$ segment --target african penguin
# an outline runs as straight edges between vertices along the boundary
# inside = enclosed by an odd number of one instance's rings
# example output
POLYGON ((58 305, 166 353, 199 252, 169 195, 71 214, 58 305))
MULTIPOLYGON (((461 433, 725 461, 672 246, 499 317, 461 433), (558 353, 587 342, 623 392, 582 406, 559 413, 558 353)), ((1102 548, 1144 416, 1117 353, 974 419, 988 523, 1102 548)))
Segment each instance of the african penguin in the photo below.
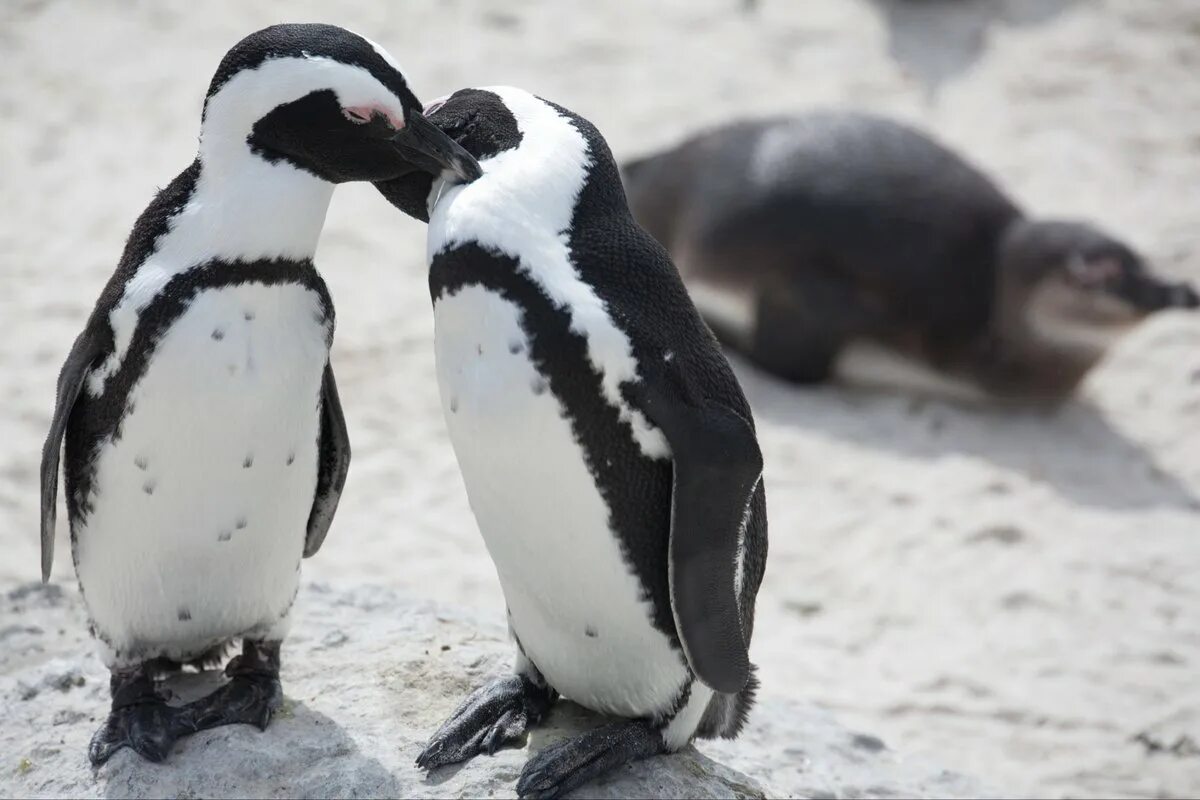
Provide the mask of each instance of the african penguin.
POLYGON ((1084 222, 1031 220, 984 174, 923 133, 888 119, 855 112, 815 111, 794 117, 735 123, 696 135, 670 150, 624 164, 623 175, 634 217, 671 252, 698 307, 723 341, 776 375, 807 384, 831 378, 976 399, 1060 400, 1068 396, 1115 338, 1149 313, 1168 307, 1197 307, 1195 290, 1156 279, 1132 249, 1084 222))
POLYGON ((429 220, 430 287, 434 304, 436 365, 443 410, 474 514, 498 574, 517 651, 515 673, 476 690, 434 735, 417 761, 425 769, 460 761, 522 736, 560 695, 623 720, 545 749, 528 762, 517 786, 521 796, 555 796, 623 763, 682 747, 695 737, 735 736, 743 724, 757 687, 747 655, 756 598, 766 562, 767 531, 761 457, 749 406, 716 341, 701 320, 665 250, 635 224, 628 211, 615 161, 597 128, 576 114, 517 88, 463 90, 427 109, 430 120, 478 158, 484 175, 469 186, 415 175, 379 185, 386 197, 408 214, 429 220))
POLYGON ((111 674, 112 711, 91 742, 90 759, 98 765, 126 745, 150 760, 162 760, 179 735, 241 721, 265 727, 280 697, 280 645, 287 631, 302 558, 317 552, 328 530, 347 474, 350 451, 329 354, 334 328, 332 299, 312 260, 335 183, 395 178, 421 168, 447 169, 468 179, 479 173, 474 159, 421 117, 419 104, 394 60, 369 40, 329 25, 277 25, 249 35, 225 55, 206 94, 197 159, 158 194, 138 220, 119 263, 61 370, 53 418, 42 460, 42 570, 48 581, 53 557, 59 454, 65 439, 64 469, 73 558, 93 632, 111 674), (232 679, 209 697, 179 708, 168 706, 154 686, 157 672, 218 658, 235 638, 244 646, 226 670, 232 679))

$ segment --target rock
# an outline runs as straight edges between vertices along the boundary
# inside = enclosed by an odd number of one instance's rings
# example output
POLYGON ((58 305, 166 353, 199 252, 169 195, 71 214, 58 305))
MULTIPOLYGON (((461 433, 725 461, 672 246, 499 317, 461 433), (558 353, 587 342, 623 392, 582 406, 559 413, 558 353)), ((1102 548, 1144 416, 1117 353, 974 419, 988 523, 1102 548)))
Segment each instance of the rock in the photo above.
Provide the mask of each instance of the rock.
MULTIPOLYGON (((531 733, 523 748, 513 748, 426 775, 412 764, 424 741, 470 689, 507 668, 511 652, 503 628, 494 622, 373 587, 340 590, 309 584, 298 601, 297 624, 284 649, 284 705, 265 734, 244 725, 207 731, 180 742, 165 764, 153 765, 124 750, 95 772, 86 761, 86 744, 107 711, 107 675, 86 638, 83 611, 75 596, 52 586, 8 595, 6 615, 20 609, 21 622, 51 632, 37 637, 36 652, 0 650, 0 749, 8 765, 0 765, 0 796, 159 797, 313 796, 318 797, 405 796, 417 797, 512 796, 520 770, 531 751, 603 720, 570 703, 560 703, 544 726, 531 733), (20 699, 28 686, 41 689, 35 698, 20 699)), ((899 759, 877 738, 847 732, 821 711, 773 698, 765 693, 744 736, 733 742, 708 742, 624 768, 582 789, 578 797, 641 797, 758 798, 769 796, 979 796, 980 788, 965 779, 899 759)), ((216 673, 182 675, 168 686, 183 699, 208 690, 220 680, 216 673)))

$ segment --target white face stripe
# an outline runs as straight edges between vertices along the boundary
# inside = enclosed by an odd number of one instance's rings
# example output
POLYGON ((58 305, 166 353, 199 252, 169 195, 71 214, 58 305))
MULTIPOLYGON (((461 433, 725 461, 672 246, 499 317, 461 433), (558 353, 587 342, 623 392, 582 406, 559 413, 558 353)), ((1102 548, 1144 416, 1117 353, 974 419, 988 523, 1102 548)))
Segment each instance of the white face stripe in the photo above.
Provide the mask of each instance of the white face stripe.
POLYGON ((499 96, 515 118, 523 139, 519 147, 480 161, 484 175, 473 183, 445 188, 435 181, 429 229, 428 252, 430 263, 438 252, 464 243, 477 242, 512 257, 558 307, 570 311, 573 331, 587 338, 590 362, 601 373, 604 396, 633 427, 633 434, 644 455, 659 459, 671 454, 664 436, 622 398, 620 384, 640 380, 629 337, 613 322, 604 303, 581 277, 571 259, 568 236, 574 210, 591 164, 584 137, 565 116, 528 92, 510 87, 488 87, 484 89, 499 96))
POLYGON ((246 140, 256 122, 277 107, 297 100, 315 91, 332 90, 342 107, 379 107, 404 120, 404 114, 400 99, 364 68, 319 56, 270 58, 257 68, 242 70, 229 79, 207 102, 204 122, 202 126, 200 152, 204 161, 219 160, 226 151, 246 148, 246 140))

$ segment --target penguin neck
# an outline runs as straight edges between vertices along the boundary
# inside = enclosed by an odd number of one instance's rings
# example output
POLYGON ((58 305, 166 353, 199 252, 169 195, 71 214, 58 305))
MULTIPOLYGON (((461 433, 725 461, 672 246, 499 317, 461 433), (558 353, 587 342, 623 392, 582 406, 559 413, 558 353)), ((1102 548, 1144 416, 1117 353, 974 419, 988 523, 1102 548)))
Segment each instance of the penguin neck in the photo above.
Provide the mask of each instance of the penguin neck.
POLYGON ((186 205, 172 218, 169 232, 159 241, 154 259, 175 271, 214 260, 233 262, 263 259, 311 260, 315 254, 332 194, 334 185, 284 161, 271 162, 251 151, 244 138, 214 136, 208 130, 202 133, 196 181, 186 205))
POLYGON ((987 364, 993 388, 999 391, 1055 397, 1069 395, 1104 354, 1106 347, 1096 342, 1051 336, 1038 321, 1044 290, 1041 281, 1020 264, 1011 244, 1015 232, 1028 223, 1022 219, 1013 221, 998 244, 996 253, 995 298, 989 333, 991 356, 987 364))

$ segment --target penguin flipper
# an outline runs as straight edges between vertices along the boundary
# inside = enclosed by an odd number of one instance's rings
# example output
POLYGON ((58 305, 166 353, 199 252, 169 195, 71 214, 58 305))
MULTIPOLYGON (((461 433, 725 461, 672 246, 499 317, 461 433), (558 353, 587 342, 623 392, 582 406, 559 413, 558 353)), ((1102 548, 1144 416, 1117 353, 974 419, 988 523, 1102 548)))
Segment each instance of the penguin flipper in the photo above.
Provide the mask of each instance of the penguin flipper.
POLYGON ((691 667, 700 680, 720 693, 737 693, 751 678, 747 646, 741 626, 736 581, 738 549, 752 497, 762 474, 762 457, 751 422, 726 405, 708 401, 696 402, 677 389, 683 381, 649 380, 640 385, 640 406, 649 419, 664 433, 671 447, 674 471, 669 561, 669 578, 673 613, 684 652, 691 667))
POLYGON ((312 508, 308 522, 306 538, 303 554, 306 559, 319 550, 329 530, 348 474, 351 453, 348 432, 331 364, 327 361, 322 384, 322 408, 318 460, 318 480, 312 508))
POLYGON ((103 342, 88 325, 77 337, 60 372, 57 383, 55 408, 49 431, 44 443, 41 464, 41 569, 43 582, 49 582, 54 556, 57 494, 60 459, 68 421, 93 363, 103 352, 103 342))

